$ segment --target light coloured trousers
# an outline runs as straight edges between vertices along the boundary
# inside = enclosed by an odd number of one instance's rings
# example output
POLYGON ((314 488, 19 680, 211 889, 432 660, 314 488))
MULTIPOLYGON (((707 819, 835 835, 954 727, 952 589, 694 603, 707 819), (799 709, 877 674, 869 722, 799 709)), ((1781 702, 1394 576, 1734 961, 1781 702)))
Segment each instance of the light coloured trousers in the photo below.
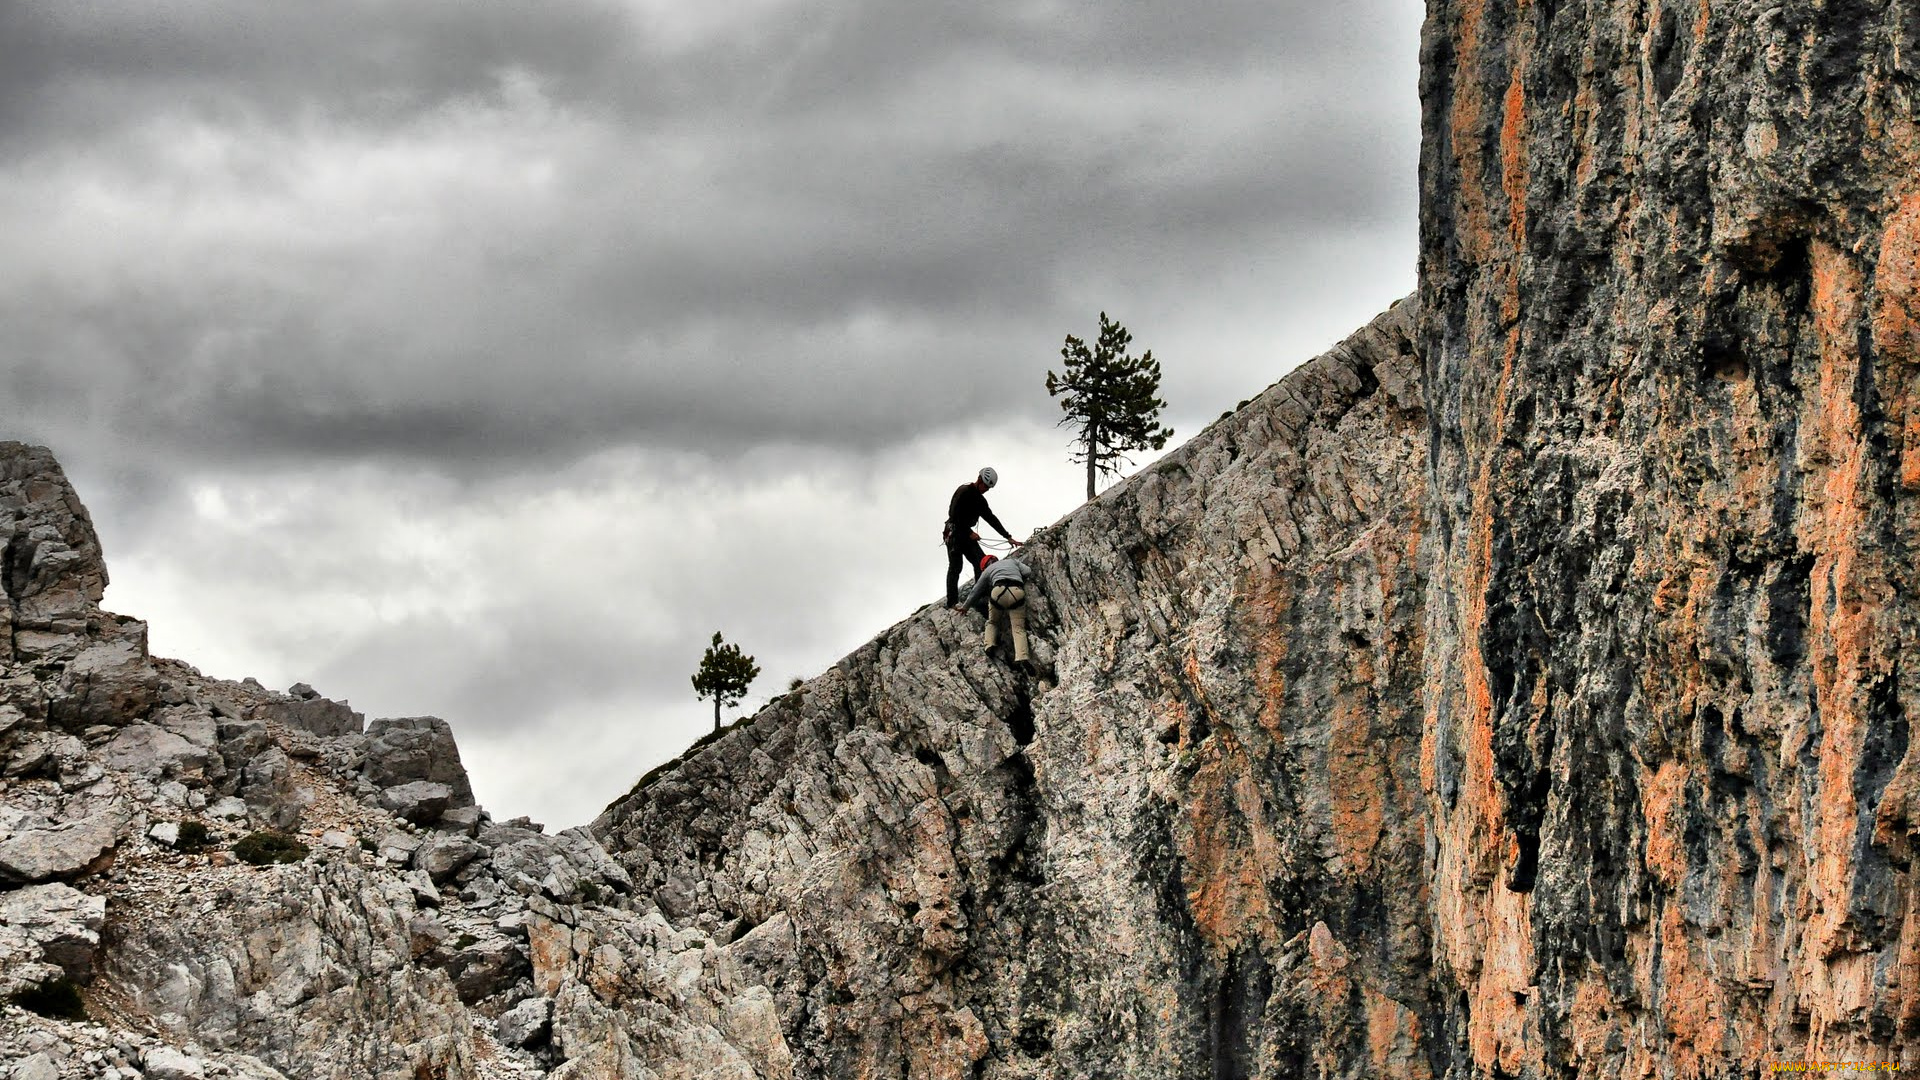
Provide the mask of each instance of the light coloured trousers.
POLYGON ((984 645, 990 650, 996 643, 999 624, 1009 623, 1013 644, 1015 662, 1023 662, 1029 658, 1028 639, 1026 630, 1025 589, 1019 584, 994 585, 989 594, 988 616, 984 633, 984 645))

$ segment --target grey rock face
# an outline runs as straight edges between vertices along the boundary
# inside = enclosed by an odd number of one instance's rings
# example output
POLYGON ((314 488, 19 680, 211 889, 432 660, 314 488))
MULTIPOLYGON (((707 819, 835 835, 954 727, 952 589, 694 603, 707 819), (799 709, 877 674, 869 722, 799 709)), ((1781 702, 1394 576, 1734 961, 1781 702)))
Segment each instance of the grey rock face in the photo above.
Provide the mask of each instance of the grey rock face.
POLYGON ((285 752, 277 747, 272 747, 252 757, 241 772, 240 798, 244 800, 251 816, 275 829, 289 830, 297 825, 311 799, 311 793, 304 790, 295 782, 291 763, 285 752))
MULTIPOLYGON (((523 1060, 474 1033, 462 1001, 493 1012, 548 1001, 550 1077, 882 1077, 983 1080, 1048 1077, 1717 1077, 1765 1060, 1919 1061, 1920 757, 1910 737, 1920 623, 1920 128, 1913 119, 1920 37, 1910 2, 1657 4, 1433 0, 1425 36, 1421 293, 1033 542, 1033 675, 981 654, 974 620, 923 609, 770 708, 647 778, 581 835, 493 825, 452 889, 346 850, 295 868, 130 863, 97 963, 131 1010, 162 1030, 254 1049, 298 1077, 473 1075, 523 1060)), ((67 493, 41 462, 0 468, 10 660, 0 682, 9 773, 0 847, 71 826, 128 780, 93 759, 115 727, 147 720, 133 625, 96 614, 85 536, 51 510, 67 493)), ((366 836, 393 828, 391 817, 350 800, 417 783, 455 786, 444 723, 404 721, 369 731, 355 786, 322 801, 366 836)), ((265 701, 263 688, 196 697, 227 720, 265 701)))
POLYGON ((365 718, 344 702, 336 702, 313 694, 312 696, 272 701, 256 706, 251 715, 256 719, 271 720, 323 737, 362 733, 365 718))
POLYGON ((1423 892, 1421 499, 1426 440, 1412 305, 1405 304, 1032 541, 1024 554, 1036 584, 1028 617, 1038 678, 981 653, 978 620, 929 607, 617 801, 592 827, 661 913, 641 917, 583 907, 529 924, 536 990, 555 999, 554 1043, 572 1048, 619 1029, 658 1058, 805 1076, 1011 1077, 1073 1073, 1117 1077, 1292 1075, 1291 1062, 1318 1061, 1328 1075, 1419 1075, 1432 999, 1424 910, 1413 903, 1423 892), (599 958, 608 942, 632 962, 623 978, 599 958), (1304 931, 1325 923, 1317 955, 1304 931), (642 1020, 658 1000, 671 1020, 642 1020))
POLYGON ((403 819, 419 824, 430 824, 438 820, 445 811, 454 793, 447 784, 424 781, 414 781, 387 788, 380 793, 379 804, 403 819))
POLYGON ((455 1076, 475 1076, 473 1033, 449 980, 438 971, 413 965, 410 928, 417 914, 404 887, 396 891, 349 859, 256 869, 239 867, 219 879, 225 896, 216 903, 196 894, 153 896, 116 919, 111 945, 103 957, 105 977, 142 1013, 173 1037, 217 1047, 241 1048, 290 1075, 317 1077, 379 1076, 421 1068, 455 1076))
POLYGON ((81 982, 88 981, 106 914, 106 898, 85 894, 64 884, 46 884, 0 893, 0 954, 9 966, 39 962, 57 966, 68 978, 81 982))
POLYGON ((1421 339, 1432 425, 1428 723, 1431 936, 1455 1071, 1480 1075, 1712 1075, 1747 1060, 1920 1063, 1920 987, 1907 975, 1920 951, 1920 885, 1913 872, 1917 623, 1920 462, 1920 141, 1915 124, 1920 22, 1905 0, 1825 5, 1762 2, 1533 4, 1512 0, 1429 3, 1423 76, 1421 339))
POLYGON ((528 1047, 545 1040, 550 1030, 552 1002, 546 998, 537 997, 526 1000, 503 1013, 498 1022, 499 1039, 506 1045, 518 1047, 528 1047))
POLYGON ((427 873, 436 884, 444 885, 476 858, 486 853, 487 848, 464 836, 445 836, 432 838, 421 845, 414 855, 414 865, 427 873))
POLYGON ((0 841, 0 882, 29 883, 76 877, 94 867, 113 850, 129 826, 130 812, 125 805, 117 801, 81 819, 43 828, 23 829, 0 841))
POLYGON ((444 784, 451 790, 448 806, 459 807, 474 805, 471 788, 449 725, 435 716, 376 720, 368 726, 363 769, 368 780, 378 788, 387 789, 417 781, 444 784))

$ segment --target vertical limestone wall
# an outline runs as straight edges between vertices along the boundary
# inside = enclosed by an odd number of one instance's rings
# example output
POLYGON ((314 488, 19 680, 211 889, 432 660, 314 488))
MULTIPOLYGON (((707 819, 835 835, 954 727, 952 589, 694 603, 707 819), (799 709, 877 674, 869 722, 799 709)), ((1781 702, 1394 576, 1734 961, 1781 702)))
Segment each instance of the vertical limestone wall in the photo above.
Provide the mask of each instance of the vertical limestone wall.
POLYGON ((1431 921, 1446 1037, 1461 1054, 1460 1075, 1744 1076, 1772 1061, 1903 1061, 1912 1068, 1920 1041, 1920 930, 1912 865, 1916 814, 1909 718, 1916 702, 1916 496, 1920 494, 1920 407, 1916 407, 1920 202, 1912 96, 1920 73, 1920 9, 1908 0, 1592 0, 1433 0, 1423 46, 1421 342, 1432 434, 1432 535, 1423 780, 1432 821, 1431 921))

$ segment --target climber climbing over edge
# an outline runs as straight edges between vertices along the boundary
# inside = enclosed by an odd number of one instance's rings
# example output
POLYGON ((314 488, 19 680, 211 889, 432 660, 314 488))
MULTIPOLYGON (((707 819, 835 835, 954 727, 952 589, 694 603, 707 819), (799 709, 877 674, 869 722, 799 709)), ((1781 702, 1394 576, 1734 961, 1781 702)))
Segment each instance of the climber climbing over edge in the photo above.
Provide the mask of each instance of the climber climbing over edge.
POLYGON ((959 610, 958 579, 963 560, 978 573, 984 553, 980 546, 979 535, 974 529, 975 524, 983 518, 1010 543, 1018 546, 1020 542, 1013 539, 987 504, 984 493, 997 484, 997 472, 991 467, 983 467, 975 480, 956 489, 951 499, 943 536, 949 562, 946 579, 947 607, 959 610))
POLYGON ((983 640, 985 649, 990 652, 996 643, 998 627, 1003 623, 1008 624, 1013 645, 1015 668, 1032 675, 1026 623, 1029 571, 1015 555, 1000 560, 986 554, 978 564, 979 574, 966 601, 966 607, 984 611, 987 617, 983 640))

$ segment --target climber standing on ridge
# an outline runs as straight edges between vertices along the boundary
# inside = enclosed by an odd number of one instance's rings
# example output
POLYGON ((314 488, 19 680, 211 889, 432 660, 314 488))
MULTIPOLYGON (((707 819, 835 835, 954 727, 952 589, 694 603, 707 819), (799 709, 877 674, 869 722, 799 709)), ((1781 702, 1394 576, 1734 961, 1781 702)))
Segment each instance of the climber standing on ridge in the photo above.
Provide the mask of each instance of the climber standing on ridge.
POLYGON ((985 650, 992 652, 1000 623, 1008 624, 1013 645, 1015 668, 1027 674, 1032 674, 1026 625, 1026 608, 1029 572, 1019 558, 1011 556, 1002 560, 985 554, 978 565, 979 574, 966 601, 966 607, 984 611, 987 617, 983 638, 985 650))
POLYGON ((984 554, 974 527, 982 517, 1011 544, 1018 545, 991 510, 985 498, 985 492, 997 484, 997 472, 991 467, 983 467, 975 480, 956 489, 951 499, 943 536, 949 562, 946 579, 947 607, 959 608, 958 585, 959 572, 963 561, 975 568, 976 581, 984 554))

